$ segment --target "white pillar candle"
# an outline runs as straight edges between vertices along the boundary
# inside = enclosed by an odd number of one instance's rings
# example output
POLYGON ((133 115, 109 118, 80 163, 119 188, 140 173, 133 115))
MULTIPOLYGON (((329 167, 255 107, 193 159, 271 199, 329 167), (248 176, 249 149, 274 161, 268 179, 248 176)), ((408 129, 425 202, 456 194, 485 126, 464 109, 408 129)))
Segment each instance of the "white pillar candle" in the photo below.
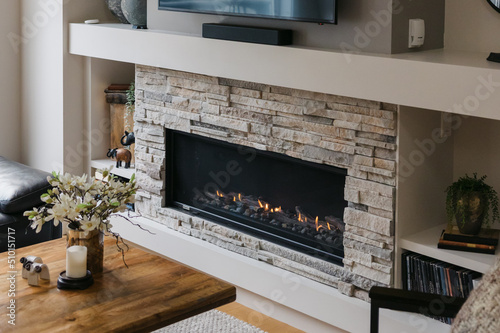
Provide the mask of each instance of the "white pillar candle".
POLYGON ((81 246, 75 245, 67 248, 66 259, 66 276, 72 278, 81 278, 86 276, 87 272, 87 249, 85 246, 81 246))

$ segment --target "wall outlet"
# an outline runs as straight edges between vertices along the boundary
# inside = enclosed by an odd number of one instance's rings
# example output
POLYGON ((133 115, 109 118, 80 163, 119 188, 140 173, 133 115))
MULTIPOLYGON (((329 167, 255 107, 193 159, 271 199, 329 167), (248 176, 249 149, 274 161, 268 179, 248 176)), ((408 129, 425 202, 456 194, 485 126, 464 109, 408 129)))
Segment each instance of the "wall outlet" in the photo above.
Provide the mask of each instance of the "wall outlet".
POLYGON ((424 43, 425 37, 425 23, 423 19, 410 19, 409 22, 409 48, 417 48, 421 47, 424 43))

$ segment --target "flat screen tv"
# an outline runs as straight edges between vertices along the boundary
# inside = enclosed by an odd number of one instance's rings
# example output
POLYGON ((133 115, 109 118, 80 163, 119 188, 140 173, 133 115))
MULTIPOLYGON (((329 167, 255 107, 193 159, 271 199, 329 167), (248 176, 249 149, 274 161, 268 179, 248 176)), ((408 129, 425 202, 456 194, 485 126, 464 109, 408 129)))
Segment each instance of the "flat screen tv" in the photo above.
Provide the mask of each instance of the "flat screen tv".
POLYGON ((337 0, 159 0, 159 9, 164 10, 223 15, 239 16, 290 20, 308 22, 337 24, 337 0))

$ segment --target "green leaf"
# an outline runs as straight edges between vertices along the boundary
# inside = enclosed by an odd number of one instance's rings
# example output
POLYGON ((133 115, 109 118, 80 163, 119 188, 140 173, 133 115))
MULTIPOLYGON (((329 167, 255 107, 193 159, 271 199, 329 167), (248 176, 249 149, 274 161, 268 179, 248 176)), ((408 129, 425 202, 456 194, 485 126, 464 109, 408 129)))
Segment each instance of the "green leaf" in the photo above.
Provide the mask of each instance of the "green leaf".
POLYGON ((81 209, 85 208, 89 208, 95 206, 92 204, 87 204, 83 203, 76 206, 81 209))

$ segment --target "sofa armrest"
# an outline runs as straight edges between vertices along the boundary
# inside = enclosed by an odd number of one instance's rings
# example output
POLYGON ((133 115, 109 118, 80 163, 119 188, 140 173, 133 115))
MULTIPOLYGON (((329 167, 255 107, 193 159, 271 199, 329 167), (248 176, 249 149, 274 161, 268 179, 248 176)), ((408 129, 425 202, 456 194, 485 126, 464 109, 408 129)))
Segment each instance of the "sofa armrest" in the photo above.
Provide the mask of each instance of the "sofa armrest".
POLYGON ((374 333, 378 332, 379 318, 379 309, 382 308, 400 311, 447 317, 455 317, 466 300, 460 297, 446 296, 427 293, 382 287, 372 287, 369 293, 371 300, 370 332, 374 333), (438 309, 440 313, 432 313, 432 309, 438 309))

